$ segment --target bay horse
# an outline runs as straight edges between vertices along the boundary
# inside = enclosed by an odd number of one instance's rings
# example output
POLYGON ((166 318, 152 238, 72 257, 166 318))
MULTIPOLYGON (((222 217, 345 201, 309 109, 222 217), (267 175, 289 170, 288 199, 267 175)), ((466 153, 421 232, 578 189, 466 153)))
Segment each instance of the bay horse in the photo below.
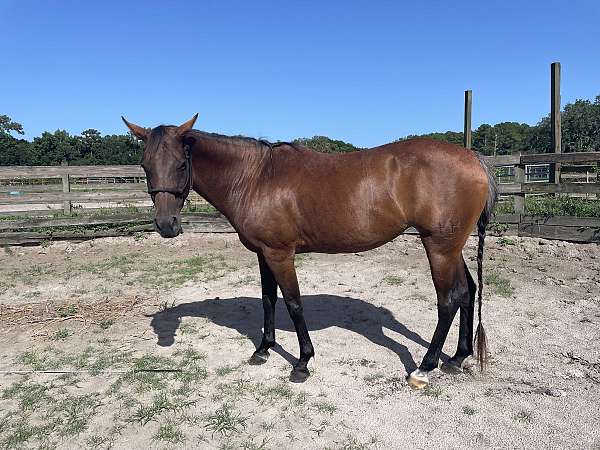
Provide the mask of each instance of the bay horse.
POLYGON ((438 321, 428 349, 419 367, 406 378, 415 389, 428 385, 428 372, 438 367, 441 352, 455 314, 460 310, 459 338, 456 353, 441 368, 449 372, 462 371, 464 363, 474 352, 473 328, 476 287, 463 258, 462 249, 475 225, 479 236, 477 256, 479 321, 475 338, 479 363, 483 371, 486 357, 486 340, 481 318, 482 292, 482 262, 486 228, 497 197, 496 183, 488 167, 475 152, 456 145, 419 138, 396 142, 367 150, 338 154, 319 153, 292 143, 272 143, 245 137, 231 137, 193 130, 197 115, 180 126, 159 126, 153 129, 141 127, 123 120, 133 135, 145 142, 142 167, 146 171, 148 190, 155 206, 154 227, 162 237, 173 238, 182 232, 180 212, 191 188, 208 201, 227 218, 246 248, 257 254, 261 279, 264 322, 262 342, 249 360, 250 364, 265 364, 275 343, 274 314, 278 285, 296 330, 301 354, 290 375, 290 382, 304 382, 310 374, 307 365, 314 351, 305 321, 294 262, 296 254, 307 252, 346 253, 370 250, 391 241, 411 226, 417 229, 427 254, 437 298, 438 321))

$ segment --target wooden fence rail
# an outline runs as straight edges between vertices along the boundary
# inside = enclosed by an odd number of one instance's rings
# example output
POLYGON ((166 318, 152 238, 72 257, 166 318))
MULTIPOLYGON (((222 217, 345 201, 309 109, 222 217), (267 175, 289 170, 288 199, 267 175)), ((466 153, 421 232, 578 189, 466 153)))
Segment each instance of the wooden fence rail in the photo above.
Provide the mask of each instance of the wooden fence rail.
POLYGON ((545 183, 533 182, 525 183, 525 170, 527 165, 536 164, 579 163, 600 163, 600 152, 582 152, 578 153, 549 153, 514 155, 509 155, 493 157, 485 157, 489 164, 495 167, 514 167, 515 178, 513 183, 499 183, 499 194, 514 196, 515 214, 525 214, 525 204, 524 199, 526 194, 600 194, 600 183, 561 183, 560 177, 553 182, 545 183))
MULTIPOLYGON (((23 215, 40 215, 54 212, 69 213, 72 203, 92 204, 117 203, 127 205, 133 202, 148 201, 144 173, 140 166, 43 166, 29 167, 15 166, 11 167, 0 167, 0 205, 7 207, 22 207, 24 211, 0 214, 23 215), (36 204, 61 205, 60 209, 27 212, 28 206, 36 204), (40 184, 41 180, 55 179, 52 184, 40 184), (102 179, 112 179, 115 183, 102 183, 102 179), (121 181, 132 178, 137 182, 127 183, 121 181), (88 179, 94 180, 88 184, 77 183, 88 179), (34 184, 21 184, 25 180, 32 180, 34 184)), ((515 214, 496 215, 494 232, 524 236, 532 236, 583 242, 600 242, 600 218, 554 217, 530 216, 526 214, 524 200, 526 195, 546 193, 589 194, 600 194, 600 183, 562 183, 560 179, 555 183, 525 182, 525 166, 529 164, 600 162, 600 152, 582 153, 549 153, 487 157, 488 163, 496 167, 513 166, 515 171, 514 183, 499 183, 500 194, 514 196, 515 214)), ((0 221, 0 244, 32 244, 47 239, 88 239, 92 237, 108 236, 152 230, 151 213, 140 212, 132 215, 124 213, 107 217, 80 217, 53 219, 47 217, 0 221), (75 227, 98 229, 83 232, 75 227), (99 225, 109 225, 112 229, 100 229, 99 225)), ((221 215, 197 215, 189 214, 184 216, 183 222, 185 231, 224 232, 234 231, 221 215)), ((195 193, 191 193, 191 201, 204 201, 195 193)), ((406 230, 412 234, 416 230, 406 230)))

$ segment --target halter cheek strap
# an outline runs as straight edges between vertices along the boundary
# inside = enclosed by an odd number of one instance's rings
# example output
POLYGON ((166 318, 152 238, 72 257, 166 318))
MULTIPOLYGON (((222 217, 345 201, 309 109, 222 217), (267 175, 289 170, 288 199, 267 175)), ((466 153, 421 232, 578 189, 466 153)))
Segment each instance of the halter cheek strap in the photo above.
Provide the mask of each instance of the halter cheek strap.
POLYGON ((186 181, 185 186, 181 190, 177 188, 164 187, 152 188, 148 185, 148 193, 152 195, 162 192, 169 193, 179 197, 186 197, 189 192, 193 186, 193 176, 191 156, 191 150, 189 146, 186 146, 185 148, 186 162, 185 160, 186 172, 186 181))

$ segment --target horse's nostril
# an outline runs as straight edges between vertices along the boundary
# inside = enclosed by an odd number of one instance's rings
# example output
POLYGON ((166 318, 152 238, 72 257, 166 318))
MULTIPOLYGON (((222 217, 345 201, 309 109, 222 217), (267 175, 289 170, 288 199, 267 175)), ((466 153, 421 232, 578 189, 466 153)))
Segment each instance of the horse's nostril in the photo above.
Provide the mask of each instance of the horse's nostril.
POLYGON ((171 225, 174 229, 177 226, 178 222, 178 220, 176 216, 173 216, 171 220, 171 225))

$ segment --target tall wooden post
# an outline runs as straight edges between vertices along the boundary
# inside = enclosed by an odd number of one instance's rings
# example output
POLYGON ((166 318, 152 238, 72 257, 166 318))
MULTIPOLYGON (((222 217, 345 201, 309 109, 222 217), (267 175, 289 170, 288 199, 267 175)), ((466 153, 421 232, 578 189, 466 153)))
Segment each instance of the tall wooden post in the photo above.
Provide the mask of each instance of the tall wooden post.
POLYGON ((471 128, 472 106, 472 90, 465 90, 464 115, 464 128, 463 141, 464 147, 468 148, 472 148, 472 132, 471 128))
MULTIPOLYGON (((551 140, 552 152, 557 153, 562 153, 561 140, 561 119, 560 110, 561 106, 560 91, 561 66, 559 61, 551 64, 551 130, 552 136, 551 140)), ((550 166, 550 183, 560 183, 560 163, 555 163, 550 166)))
MULTIPOLYGON (((514 195, 513 194, 514 204, 514 213, 523 215, 525 212, 525 195, 520 192, 514 195)), ((522 190, 522 186, 525 181, 525 165, 519 161, 519 164, 515 165, 514 170, 515 177, 514 182, 518 184, 520 190, 522 190)))
MULTIPOLYGON (((68 173, 62 175, 62 187, 63 193, 70 193, 70 178, 68 173)), ((72 215, 72 204, 70 200, 64 200, 63 202, 64 214, 70 216, 72 215)), ((68 166, 67 161, 62 161, 61 166, 68 166)))

